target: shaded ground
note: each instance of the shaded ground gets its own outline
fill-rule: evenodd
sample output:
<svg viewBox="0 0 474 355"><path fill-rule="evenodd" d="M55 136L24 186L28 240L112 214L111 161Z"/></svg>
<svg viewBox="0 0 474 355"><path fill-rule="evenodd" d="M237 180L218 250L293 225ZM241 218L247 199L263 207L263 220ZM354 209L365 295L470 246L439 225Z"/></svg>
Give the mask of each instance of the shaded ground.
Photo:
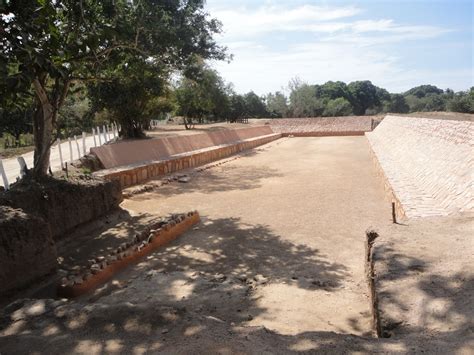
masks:
<svg viewBox="0 0 474 355"><path fill-rule="evenodd" d="M474 259L474 219L472 214L453 217L445 217L411 220L402 225L391 225L380 230L380 236L375 243L375 268L377 273L376 286L379 296L382 322L388 335L395 339L417 336L432 339L451 341L452 352L467 352L474 349L474 272L471 264Z"/></svg>

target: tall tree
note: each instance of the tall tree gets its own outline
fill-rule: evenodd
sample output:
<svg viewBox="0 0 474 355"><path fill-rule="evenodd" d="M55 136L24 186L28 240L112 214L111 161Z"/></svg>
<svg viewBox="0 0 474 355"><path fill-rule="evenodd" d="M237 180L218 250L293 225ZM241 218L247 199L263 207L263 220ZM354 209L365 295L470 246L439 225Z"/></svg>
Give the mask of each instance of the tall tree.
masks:
<svg viewBox="0 0 474 355"><path fill-rule="evenodd" d="M203 8L205 0L102 0L5 0L0 7L0 72L2 76L0 83L0 94L34 91L36 98L33 126L35 141L34 174L45 175L47 171L51 146L58 113L66 98L71 84L75 81L110 80L107 76L112 71L103 69L112 64L126 66L130 55L145 61L151 60L166 68L181 68L190 57L197 54L205 58L223 59L226 55L213 39L213 35L220 31L220 23L210 18Z"/></svg>
<svg viewBox="0 0 474 355"><path fill-rule="evenodd" d="M269 93L266 97L266 109L271 117L287 117L289 109L287 99L285 95L279 91L278 91L273 94Z"/></svg>
<svg viewBox="0 0 474 355"><path fill-rule="evenodd" d="M353 109L355 115L364 115L367 109L380 103L379 99L377 95L377 87L369 81L357 81L351 82L348 86L348 90L350 94L350 99Z"/></svg>

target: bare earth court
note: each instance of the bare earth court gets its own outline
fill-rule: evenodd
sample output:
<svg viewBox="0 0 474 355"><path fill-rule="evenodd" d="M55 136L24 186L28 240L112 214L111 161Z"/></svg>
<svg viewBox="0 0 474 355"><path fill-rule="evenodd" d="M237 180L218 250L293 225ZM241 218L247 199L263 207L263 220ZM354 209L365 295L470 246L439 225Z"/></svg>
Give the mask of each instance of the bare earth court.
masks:
<svg viewBox="0 0 474 355"><path fill-rule="evenodd" d="M33 300L12 314L17 319L2 329L2 351L70 352L91 354L160 352L185 353L284 353L296 351L317 351L325 353L372 352L392 352L401 353L423 351L443 353L448 349L467 354L472 333L469 317L469 292L462 280L472 281L472 273L466 270L449 292L458 294L454 321L437 323L420 321L419 311L407 295L407 304L402 290L407 284L411 293L421 292L413 278L411 264L406 265L397 252L400 248L412 261L426 253L417 238L428 230L431 238L429 245L432 254L445 245L444 221L433 220L440 228L430 229L415 222L411 225L392 225L390 201L386 197L372 160L367 138L359 137L283 138L196 174L185 184L176 183L164 185L151 192L136 195L121 203L130 216L108 217L112 224L79 234L58 248L66 262L75 252L75 258L88 258L91 250L107 250L115 238L119 241L134 233L126 219L137 219L198 209L202 222L166 247L157 251L138 264L117 275L113 280L93 293L72 301ZM383 237L380 270L391 269L382 285L381 303L392 318L405 317L406 322L400 327L403 337L395 335L390 339L376 339L371 337L369 292L364 271L365 230L370 227L380 230ZM427 263L414 270L441 272L439 280L451 278L449 271L465 270L472 246L464 231L472 229L472 220L452 221L454 229L460 222L465 228L456 238L456 247L462 251L458 260L449 255L449 268L444 268L444 259L438 261L434 270ZM435 339L448 328L446 337L440 345ZM392 245L400 235L400 245L387 249L385 245ZM428 335L416 333L426 326L430 327ZM408 273L403 278L389 279L394 274ZM400 309L390 310L392 304L400 305ZM422 316L430 320L431 310Z"/></svg>

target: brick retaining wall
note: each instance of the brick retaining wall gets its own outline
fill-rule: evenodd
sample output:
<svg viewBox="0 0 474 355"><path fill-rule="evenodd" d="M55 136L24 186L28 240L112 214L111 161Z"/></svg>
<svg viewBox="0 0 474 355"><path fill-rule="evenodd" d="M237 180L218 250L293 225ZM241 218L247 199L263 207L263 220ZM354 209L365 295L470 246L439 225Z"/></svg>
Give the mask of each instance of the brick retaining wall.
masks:
<svg viewBox="0 0 474 355"><path fill-rule="evenodd" d="M119 182L122 189L137 184L142 183L150 179L189 168L201 165L230 156L230 155L268 143L281 137L281 134L268 134L260 137L243 140L239 142L228 144L223 144L212 147L196 150L172 156L168 159L155 161L147 161L115 168L102 170L94 173L95 176Z"/></svg>

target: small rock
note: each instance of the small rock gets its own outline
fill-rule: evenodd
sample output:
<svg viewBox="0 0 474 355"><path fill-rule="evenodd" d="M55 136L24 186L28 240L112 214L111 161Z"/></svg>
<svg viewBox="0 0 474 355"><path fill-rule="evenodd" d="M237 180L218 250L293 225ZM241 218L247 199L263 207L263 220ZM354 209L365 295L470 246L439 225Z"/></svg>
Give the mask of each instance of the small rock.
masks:
<svg viewBox="0 0 474 355"><path fill-rule="evenodd" d="M256 281L257 285L267 284L266 283L268 282L268 279L262 275L260 274L258 274L254 276L254 280Z"/></svg>
<svg viewBox="0 0 474 355"><path fill-rule="evenodd" d="M105 259L105 257L103 256L99 256L95 258L96 262L99 263L104 261Z"/></svg>
<svg viewBox="0 0 474 355"><path fill-rule="evenodd" d="M83 278L78 276L78 278L77 276L74 280L74 284L75 284L79 285L83 283Z"/></svg>
<svg viewBox="0 0 474 355"><path fill-rule="evenodd" d="M163 329L161 333L164 334L168 333L170 331L167 329Z"/></svg>
<svg viewBox="0 0 474 355"><path fill-rule="evenodd" d="M91 270L92 274L96 274L100 272L101 269L99 264L93 264L90 268L90 272Z"/></svg>
<svg viewBox="0 0 474 355"><path fill-rule="evenodd" d="M215 274L213 278L209 281L217 282L221 282L225 281L227 277L223 274Z"/></svg>
<svg viewBox="0 0 474 355"><path fill-rule="evenodd" d="M190 179L189 177L182 177L177 180L177 181L181 183L187 183L191 180Z"/></svg>

